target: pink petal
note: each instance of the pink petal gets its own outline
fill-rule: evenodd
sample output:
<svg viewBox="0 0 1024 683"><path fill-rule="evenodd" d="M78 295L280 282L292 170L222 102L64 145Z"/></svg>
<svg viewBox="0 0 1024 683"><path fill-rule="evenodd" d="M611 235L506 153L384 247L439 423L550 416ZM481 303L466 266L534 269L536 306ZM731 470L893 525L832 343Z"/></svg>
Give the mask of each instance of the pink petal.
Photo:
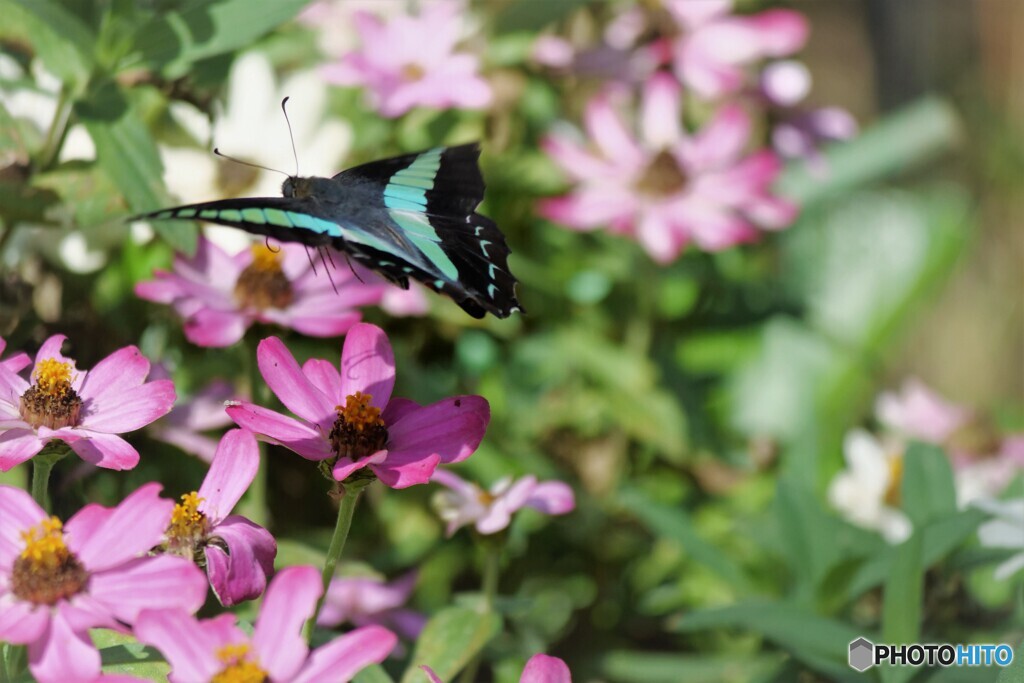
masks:
<svg viewBox="0 0 1024 683"><path fill-rule="evenodd" d="M217 545L208 545L205 550L209 580L220 602L225 606L231 606L243 601L254 599L265 591L268 576L273 573L273 566L278 547L273 537L266 529L242 517L233 515L214 527L210 534L212 539L219 539L227 545L227 553Z"/></svg>
<svg viewBox="0 0 1024 683"><path fill-rule="evenodd" d="M215 653L215 644L211 643L204 628L198 627L197 621L181 608L170 608L165 610L144 610L139 615L133 631L138 640L159 650L171 667L171 680L183 683L210 681L220 670L222 666ZM219 618L234 622L234 615L223 615Z"/></svg>
<svg viewBox="0 0 1024 683"><path fill-rule="evenodd" d="M38 453L44 446L44 441L38 437L34 431L27 429L11 429L0 434L0 471L6 472L15 466L30 459Z"/></svg>
<svg viewBox="0 0 1024 683"><path fill-rule="evenodd" d="M543 139L541 143L542 148L553 161L575 180L583 180L610 175L609 163L605 160L591 154L574 141L558 135L552 135Z"/></svg>
<svg viewBox="0 0 1024 683"><path fill-rule="evenodd" d="M274 321L283 326L289 327L307 336L328 338L342 336L355 324L361 320L362 314L357 311L352 311L343 313L298 315L293 311L289 311L280 316L268 315L268 318L280 318Z"/></svg>
<svg viewBox="0 0 1024 683"><path fill-rule="evenodd" d="M45 606L39 606L16 599L9 594L0 599L0 642L7 642L17 644L27 644L39 639L46 630L50 619L50 609Z"/></svg>
<svg viewBox="0 0 1024 683"><path fill-rule="evenodd" d="M317 683L328 680L341 682L348 681L357 673L370 664L382 662L390 653L397 643L397 635L380 626L366 626L339 637L313 651L306 663L295 677L292 683Z"/></svg>
<svg viewBox="0 0 1024 683"><path fill-rule="evenodd" d="M186 337L190 342L203 347L229 347L242 339L251 321L250 317L235 311L227 311L204 308L187 318L183 327Z"/></svg>
<svg viewBox="0 0 1024 683"><path fill-rule="evenodd" d="M61 349L64 343L68 338L64 335L53 335L46 340L37 352L35 359L36 366L43 360L51 358L61 362L70 363L73 368L76 361L65 356L61 353Z"/></svg>
<svg viewBox="0 0 1024 683"><path fill-rule="evenodd" d="M207 591L207 580L202 571L191 562L181 558L165 555L153 557L141 557L124 563L117 567L93 574L90 578L89 591L94 598L109 609L118 619L129 624L133 623L141 610L181 608L191 613L197 611L205 602Z"/></svg>
<svg viewBox="0 0 1024 683"><path fill-rule="evenodd" d="M25 547L20 533L40 523L49 517L25 490L12 486L0 485L0 555L0 568L7 572L14 563L15 559Z"/></svg>
<svg viewBox="0 0 1024 683"><path fill-rule="evenodd" d="M240 426L267 437L273 442L285 446L305 458L312 460L322 460L334 455L326 434L292 418L249 403L241 402L226 408L228 415Z"/></svg>
<svg viewBox="0 0 1024 683"><path fill-rule="evenodd" d="M428 483L432 475L441 461L440 456L436 454L424 455L420 453L407 451L395 454L389 454L387 461L383 465L371 464L370 468L384 484L392 488L400 489L415 485Z"/></svg>
<svg viewBox="0 0 1024 683"><path fill-rule="evenodd" d="M673 224L669 221L664 213L650 208L641 217L637 225L637 236L641 245L655 261L661 264L667 264L674 260L679 255L683 241L674 234Z"/></svg>
<svg viewBox="0 0 1024 683"><path fill-rule="evenodd" d="M631 222L641 205L636 196L612 187L603 186L584 186L565 196L543 200L538 205L538 212L548 219L579 230L590 230L619 222Z"/></svg>
<svg viewBox="0 0 1024 683"><path fill-rule="evenodd" d="M395 286L390 286L384 290L379 306L388 314L395 317L420 316L426 314L430 309L430 302L423 287L415 283L410 283L410 287L404 290Z"/></svg>
<svg viewBox="0 0 1024 683"><path fill-rule="evenodd" d="M700 130L684 153L687 165L691 171L697 171L720 168L739 157L750 136L750 120L745 111L736 105L727 105L707 124Z"/></svg>
<svg viewBox="0 0 1024 683"><path fill-rule="evenodd" d="M346 336L342 352L341 365L341 394L347 397L359 391L372 396L371 404L381 409L386 407L391 396L395 379L395 363L392 348L384 331L375 325L361 323L354 326Z"/></svg>
<svg viewBox="0 0 1024 683"><path fill-rule="evenodd" d="M30 387L30 383L4 364L0 362L0 399L5 399L11 403L16 408L14 414L17 414L17 406L21 395Z"/></svg>
<svg viewBox="0 0 1024 683"><path fill-rule="evenodd" d="M94 400L101 400L106 397L116 398L125 392L142 384L150 372L150 363L135 346L129 346L118 350L106 357L90 370L79 392L83 401Z"/></svg>
<svg viewBox="0 0 1024 683"><path fill-rule="evenodd" d="M245 492L257 474L260 462L258 444L252 432L240 429L234 429L225 433L218 445L217 450L208 472L198 492L198 496L204 500L200 505L200 509L215 524L229 514Z"/></svg>
<svg viewBox="0 0 1024 683"><path fill-rule="evenodd" d="M95 533L97 533L115 512L115 508L109 508L96 503L92 503L82 508L64 524L67 546L78 556Z"/></svg>
<svg viewBox="0 0 1024 683"><path fill-rule="evenodd" d="M809 31L809 25L806 17L795 11L783 9L770 9L746 18L757 29L761 49L766 56L779 57L791 54L801 49L806 42Z"/></svg>
<svg viewBox="0 0 1024 683"><path fill-rule="evenodd" d="M421 405L410 399L397 397L391 399L388 403L387 407L382 412L381 417L388 425L396 423L404 416L420 408Z"/></svg>
<svg viewBox="0 0 1024 683"><path fill-rule="evenodd" d="M401 460L411 457L425 458L436 453L444 463L458 462L467 458L475 451L483 437L490 419L490 408L486 400L479 396L467 396L447 398L409 413L389 427L389 459Z"/></svg>
<svg viewBox="0 0 1024 683"><path fill-rule="evenodd" d="M559 481L546 481L538 484L532 491L525 505L550 515L560 515L568 513L575 509L575 499L573 491L567 484Z"/></svg>
<svg viewBox="0 0 1024 683"><path fill-rule="evenodd" d="M339 458L336 462L332 470L332 476L338 481L342 481L355 472L368 466L377 465L385 461L388 455L388 450L380 450L366 456L361 457L355 460L348 458Z"/></svg>
<svg viewBox="0 0 1024 683"><path fill-rule="evenodd" d="M682 136L681 129L681 90L677 81L668 74L661 72L651 77L644 86L641 114L641 126L645 141L651 149L665 149L677 143Z"/></svg>
<svg viewBox="0 0 1024 683"><path fill-rule="evenodd" d="M142 486L125 498L79 548L78 558L90 572L98 572L113 567L147 552L159 543L168 524L174 506L173 502L159 497L162 486L156 483L151 483Z"/></svg>
<svg viewBox="0 0 1024 683"><path fill-rule="evenodd" d="M28 354L20 352L0 362L0 364L9 371L13 373L17 373L30 365L32 361ZM0 353L2 353L2 349L0 349Z"/></svg>
<svg viewBox="0 0 1024 683"><path fill-rule="evenodd" d="M62 614L63 606L59 606L57 612L50 621L48 630L42 637L29 645L29 668L38 683L65 683L69 681L93 681L100 673L101 662L99 652L92 643L87 633L73 631Z"/></svg>
<svg viewBox="0 0 1024 683"><path fill-rule="evenodd" d="M303 373L313 386L326 396L330 402L337 404L344 403L345 396L341 394L341 380L338 368L328 361L321 359L308 359L302 368Z"/></svg>
<svg viewBox="0 0 1024 683"><path fill-rule="evenodd" d="M610 101L611 93L605 92L591 99L585 110L585 121L588 133L601 150L605 158L627 166L639 166L643 161L643 154L625 127L621 119L615 112Z"/></svg>
<svg viewBox="0 0 1024 683"><path fill-rule="evenodd" d="M680 25L691 30L695 29L723 15L728 15L733 6L733 0L701 0L697 2L690 0L667 0L665 6Z"/></svg>
<svg viewBox="0 0 1024 683"><path fill-rule="evenodd" d="M312 616L316 603L323 591L320 574L316 568L309 566L288 567L279 572L266 591L255 626L252 643L262 668L275 680L292 680L306 658L308 649L301 633L304 622Z"/></svg>
<svg viewBox="0 0 1024 683"><path fill-rule="evenodd" d="M476 498L480 491L479 487L466 481L449 470L445 470L437 469L431 477L432 481L439 483L456 492L466 498Z"/></svg>
<svg viewBox="0 0 1024 683"><path fill-rule="evenodd" d="M563 660L543 654L536 654L527 662L519 683L571 683L571 673Z"/></svg>
<svg viewBox="0 0 1024 683"><path fill-rule="evenodd" d="M71 447L83 460L99 467L116 470L124 470L133 469L138 463L140 457L138 452L120 436L80 428L74 430L80 438L71 443Z"/></svg>
<svg viewBox="0 0 1024 683"><path fill-rule="evenodd" d="M335 418L335 404L312 384L303 373L294 357L281 340L275 337L269 337L259 343L257 354L259 369L270 388L286 407L299 417L329 430Z"/></svg>
<svg viewBox="0 0 1024 683"><path fill-rule="evenodd" d="M114 394L107 392L102 396L88 400L84 403L88 411L81 421L80 427L90 430L109 433L122 433L136 430L166 415L172 410L176 397L174 386L170 380L159 380L125 389ZM94 371L90 371L87 381L91 382Z"/></svg>

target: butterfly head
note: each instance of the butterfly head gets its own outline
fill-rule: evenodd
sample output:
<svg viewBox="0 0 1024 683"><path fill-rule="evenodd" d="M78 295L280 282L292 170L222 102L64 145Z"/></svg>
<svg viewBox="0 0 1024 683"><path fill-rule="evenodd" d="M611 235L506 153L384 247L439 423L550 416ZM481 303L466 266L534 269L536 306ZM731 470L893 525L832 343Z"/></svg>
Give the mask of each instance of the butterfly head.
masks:
<svg viewBox="0 0 1024 683"><path fill-rule="evenodd" d="M313 194L312 182L313 178L309 178L296 176L290 176L282 183L282 195L287 198L293 198L302 199L311 197Z"/></svg>

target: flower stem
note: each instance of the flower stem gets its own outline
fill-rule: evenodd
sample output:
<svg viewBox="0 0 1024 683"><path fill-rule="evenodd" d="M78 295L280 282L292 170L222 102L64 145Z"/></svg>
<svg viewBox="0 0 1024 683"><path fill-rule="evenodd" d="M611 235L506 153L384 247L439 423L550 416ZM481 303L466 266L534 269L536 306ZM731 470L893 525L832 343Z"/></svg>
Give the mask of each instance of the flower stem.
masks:
<svg viewBox="0 0 1024 683"><path fill-rule="evenodd" d="M11 643L6 643L0 650L3 650L3 657L0 657L0 682L5 683L12 681L18 680L23 672L26 652L26 646L18 645Z"/></svg>
<svg viewBox="0 0 1024 683"><path fill-rule="evenodd" d="M36 503L46 511L50 512L51 508L48 490L49 479L54 465L66 456L71 448L61 441L51 441L32 459L33 467L31 486L31 494Z"/></svg>
<svg viewBox="0 0 1024 683"><path fill-rule="evenodd" d="M481 544L485 550L483 564L481 588L483 595L483 607L485 615L494 612L500 574L501 559L504 547L504 533L481 537ZM474 683L482 658L482 652L479 652L468 664L459 679L459 683Z"/></svg>
<svg viewBox="0 0 1024 683"><path fill-rule="evenodd" d="M66 136L72 108L72 100L67 87L61 89L54 116L46 136L39 158L38 168L43 171L48 170L53 166L57 159Z"/></svg>
<svg viewBox="0 0 1024 683"><path fill-rule="evenodd" d="M323 593L317 603L315 611L311 619L306 624L305 633L307 640L311 637L318 617L326 598L327 590L334 575L338 561L343 551L350 530L355 508L361 493L369 484L371 480L349 482L341 488L342 495L340 501L336 525L333 533L322 573Z"/></svg>

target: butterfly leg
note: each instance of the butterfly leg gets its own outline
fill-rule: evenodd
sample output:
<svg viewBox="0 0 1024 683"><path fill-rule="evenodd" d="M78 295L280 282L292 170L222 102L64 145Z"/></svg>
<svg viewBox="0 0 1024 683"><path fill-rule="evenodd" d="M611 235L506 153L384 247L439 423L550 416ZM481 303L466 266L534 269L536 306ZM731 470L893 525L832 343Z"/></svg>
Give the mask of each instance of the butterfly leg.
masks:
<svg viewBox="0 0 1024 683"><path fill-rule="evenodd" d="M320 247L318 249L323 266L328 278L331 283L334 290L335 294L339 293L336 285L327 266L326 259L324 253L326 248Z"/></svg>
<svg viewBox="0 0 1024 683"><path fill-rule="evenodd" d="M311 254L308 246L304 245L304 248L312 270L315 277L317 274L315 264Z"/></svg>

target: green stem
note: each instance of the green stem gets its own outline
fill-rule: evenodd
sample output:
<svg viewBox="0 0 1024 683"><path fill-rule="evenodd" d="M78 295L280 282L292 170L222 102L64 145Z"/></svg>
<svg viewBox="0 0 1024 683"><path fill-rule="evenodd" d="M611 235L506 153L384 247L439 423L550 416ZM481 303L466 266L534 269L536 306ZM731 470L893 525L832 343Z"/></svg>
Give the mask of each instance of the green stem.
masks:
<svg viewBox="0 0 1024 683"><path fill-rule="evenodd" d="M361 493L369 484L371 480L363 480L349 483L341 488L341 496L336 524L331 540L322 573L323 593L318 601L313 615L306 625L305 632L307 640L311 637L318 617L326 598L327 590L334 575L338 561L343 551L350 530L355 508Z"/></svg>
<svg viewBox="0 0 1024 683"><path fill-rule="evenodd" d="M72 109L72 101L68 88L61 88L54 116L46 135L45 141L40 153L39 162L37 167L41 170L49 170L57 160L67 132Z"/></svg>
<svg viewBox="0 0 1024 683"><path fill-rule="evenodd" d="M51 508L48 490L49 479L54 465L70 453L70 447L62 441L51 441L32 459L33 469L31 488L31 494L36 503L46 511L50 512Z"/></svg>
<svg viewBox="0 0 1024 683"><path fill-rule="evenodd" d="M494 613L500 575L500 566L504 545L504 533L482 537L482 544L485 549L483 564L481 588L483 595L484 614ZM459 683L474 683L484 653L480 652L470 662L464 670L459 679Z"/></svg>
<svg viewBox="0 0 1024 683"><path fill-rule="evenodd" d="M4 661L0 661L0 681L5 682L17 680L23 672L25 667L25 661L26 647L9 643L5 646Z"/></svg>

